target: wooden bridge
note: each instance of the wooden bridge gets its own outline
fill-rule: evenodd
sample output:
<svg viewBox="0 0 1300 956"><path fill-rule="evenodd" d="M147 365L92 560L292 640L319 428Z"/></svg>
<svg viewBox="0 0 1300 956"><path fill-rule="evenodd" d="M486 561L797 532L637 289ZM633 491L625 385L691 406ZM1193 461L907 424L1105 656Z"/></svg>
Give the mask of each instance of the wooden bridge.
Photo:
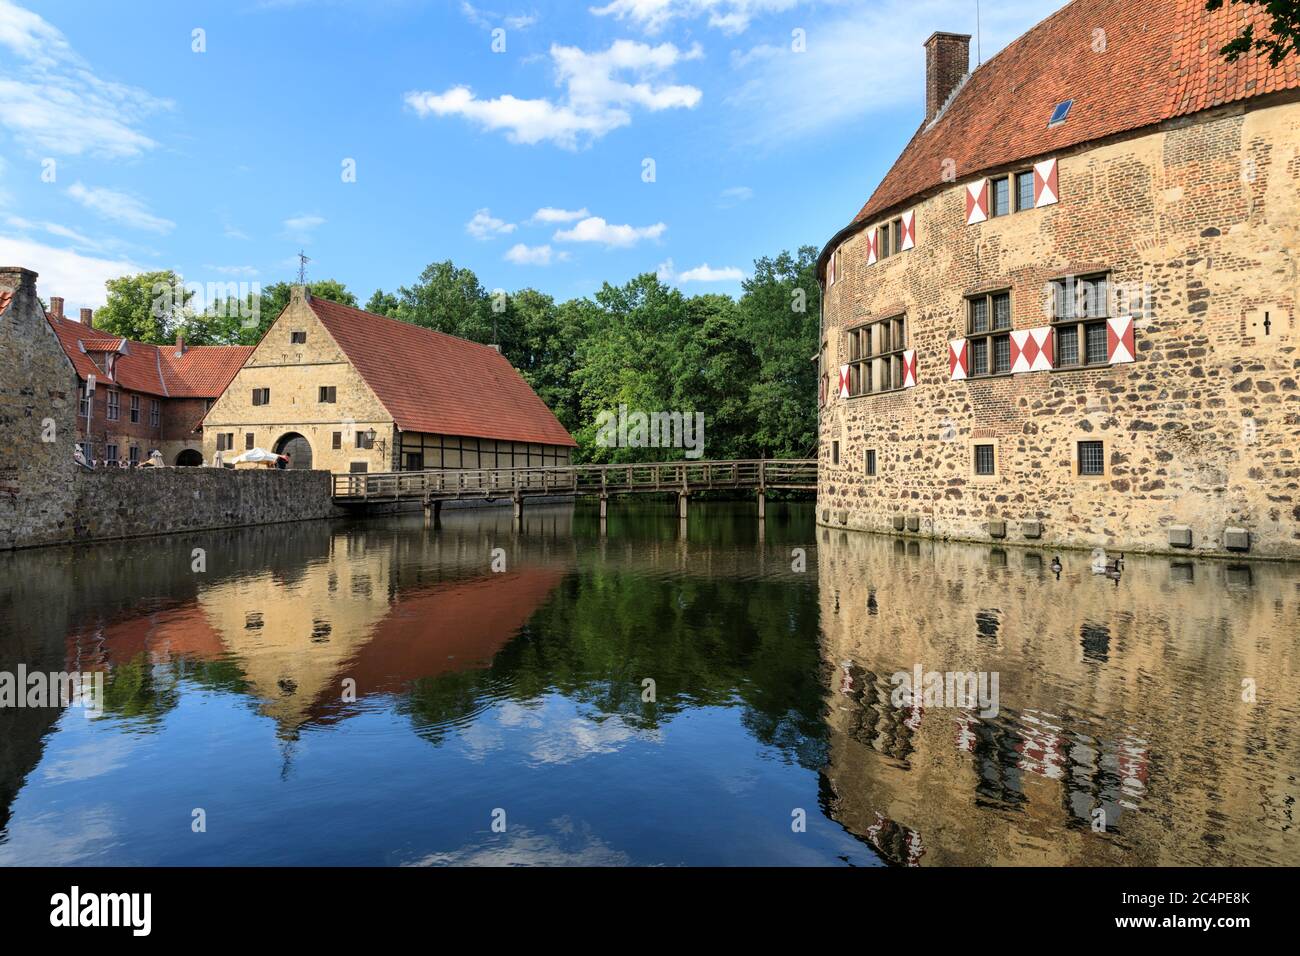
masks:
<svg viewBox="0 0 1300 956"><path fill-rule="evenodd" d="M333 495L336 504L352 507L403 501L418 501L437 512L441 502L452 500L512 500L517 518L521 517L525 498L590 496L599 498L601 518L606 517L609 496L636 493L670 493L678 495L680 516L685 517L689 494L708 491L745 490L757 493L761 518L765 509L766 492L776 490L816 491L817 460L757 460L727 461L682 461L612 465L578 465L537 468L438 470L366 474L334 474Z"/></svg>

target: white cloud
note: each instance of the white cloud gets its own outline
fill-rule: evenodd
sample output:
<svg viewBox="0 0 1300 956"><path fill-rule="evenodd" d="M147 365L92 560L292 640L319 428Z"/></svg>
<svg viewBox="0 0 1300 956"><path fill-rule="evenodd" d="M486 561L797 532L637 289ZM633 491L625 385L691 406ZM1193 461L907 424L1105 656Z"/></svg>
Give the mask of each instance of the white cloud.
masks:
<svg viewBox="0 0 1300 956"><path fill-rule="evenodd" d="M154 97L143 90L97 77L87 62L77 55L61 32L38 15L7 0L0 0L0 47L6 48L21 64L9 63L0 81L0 122L27 148L57 155L98 155L112 158L136 156L158 144L137 128L149 115L171 107L170 101Z"/></svg>
<svg viewBox="0 0 1300 956"><path fill-rule="evenodd" d="M588 217L590 213L586 207L576 210L568 210L551 207L543 207L537 211L529 221L529 224L554 224L571 222Z"/></svg>
<svg viewBox="0 0 1300 956"><path fill-rule="evenodd" d="M720 195L719 204L722 208L730 208L752 199L754 195L754 191L751 187L743 186L725 188Z"/></svg>
<svg viewBox="0 0 1300 956"><path fill-rule="evenodd" d="M67 194L82 205L106 219L128 227L165 234L170 232L176 224L172 221L153 215L140 200L128 194L104 188L87 187L79 181L68 188Z"/></svg>
<svg viewBox="0 0 1300 956"><path fill-rule="evenodd" d="M509 235L517 229L516 225L492 216L489 209L484 208L477 211L473 217L466 225L466 232L477 240L486 241L504 235Z"/></svg>
<svg viewBox="0 0 1300 956"><path fill-rule="evenodd" d="M923 44L936 25L955 32L975 34L974 7L965 0L884 0L878 4L858 6L843 14L820 17L808 27L806 52L794 53L789 45L763 45L732 53L731 64L742 80L725 102L738 129L732 137L740 146L800 144L808 136L828 129L845 128L874 112L913 105L919 125L924 101L925 56ZM985 4L982 19L982 52L985 59L1062 5L1064 0L1005 0L1000 4ZM889 63L887 73L873 72L871 63ZM863 50L871 50L870 63L863 58ZM972 45L972 67L976 59L976 48Z"/></svg>
<svg viewBox="0 0 1300 956"><path fill-rule="evenodd" d="M698 88L686 85L653 83L676 65L702 56L698 46L684 52L670 42L656 46L620 39L604 51L589 53L576 47L552 46L550 52L558 84L565 91L559 101L542 98L526 99L507 94L493 99L479 99L467 85L455 86L443 93L409 92L404 102L420 116L460 116L488 130L504 132L510 141L529 145L547 141L568 149L576 149L580 142L590 142L631 123L633 107L654 111L695 108L703 95Z"/></svg>
<svg viewBox="0 0 1300 956"><path fill-rule="evenodd" d="M679 284L694 282L739 282L745 278L745 273L737 267L729 267L714 269L706 263L682 273L678 276Z"/></svg>
<svg viewBox="0 0 1300 956"><path fill-rule="evenodd" d="M6 220L7 224L13 228L26 233L42 232L55 237L67 240L75 246L85 249L98 250L105 248L108 244L87 237L70 228L57 223L42 221L37 222L14 216L9 216Z"/></svg>
<svg viewBox="0 0 1300 956"><path fill-rule="evenodd" d="M0 261L17 264L31 269L39 273L38 290L45 299L54 294L67 299L68 308L97 307L106 301L105 281L144 270L139 266L127 260L113 260L83 255L71 249L58 248L23 238L0 235Z"/></svg>
<svg viewBox="0 0 1300 956"><path fill-rule="evenodd" d="M666 230L666 225L661 222L650 226L638 227L610 224L602 217L589 217L579 222L571 229L557 231L553 238L559 242L578 242L599 243L611 248L625 248L634 246L644 239L658 240Z"/></svg>
<svg viewBox="0 0 1300 956"><path fill-rule="evenodd" d="M524 14L504 15L490 11L482 10L463 0L460 6L462 15L471 23L480 28L488 29L498 26L504 26L510 29L523 30L535 24L539 18L536 14Z"/></svg>
<svg viewBox="0 0 1300 956"><path fill-rule="evenodd" d="M556 251L548 244L531 247L521 242L512 247L504 256L507 261L520 265L527 265L548 266L555 262L566 261L570 258L567 252Z"/></svg>
<svg viewBox="0 0 1300 956"><path fill-rule="evenodd" d="M804 0L612 0L604 6L590 8L591 13L601 16L612 16L620 20L630 20L649 33L658 33L674 20L696 18L707 15L709 26L731 34L739 33L747 30L753 17L760 14L784 11L799 5Z"/></svg>
<svg viewBox="0 0 1300 956"><path fill-rule="evenodd" d="M706 263L680 273L676 272L673 260L670 258L658 266L657 277L665 283L681 285L693 282L704 283L727 282L739 282L745 279L745 273L737 267L713 268Z"/></svg>
<svg viewBox="0 0 1300 956"><path fill-rule="evenodd" d="M287 238L302 242L310 241L315 230L326 222L326 218L313 214L299 214L283 220L283 235Z"/></svg>

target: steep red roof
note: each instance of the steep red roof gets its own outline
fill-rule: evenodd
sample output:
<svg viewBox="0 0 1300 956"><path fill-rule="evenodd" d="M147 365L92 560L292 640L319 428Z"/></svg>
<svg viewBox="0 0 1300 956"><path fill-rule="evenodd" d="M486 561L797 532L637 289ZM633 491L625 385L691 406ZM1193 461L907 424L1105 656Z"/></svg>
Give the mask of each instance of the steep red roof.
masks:
<svg viewBox="0 0 1300 956"><path fill-rule="evenodd" d="M1229 64L1218 51L1250 21L1264 34L1265 17L1254 8L1230 4L1215 13L1206 13L1204 0L1075 0L1040 23L972 73L931 128L920 128L853 222L873 218L945 183L942 175L954 165L958 181L1004 165L1037 157L1223 104L1300 87L1300 57L1291 55L1276 69L1253 53ZM1057 103L1074 100L1067 121L1053 128L1046 125ZM1093 50L1103 39L1097 30L1104 30L1104 53Z"/></svg>
<svg viewBox="0 0 1300 956"><path fill-rule="evenodd" d="M576 447L574 440L508 360L493 348L425 328L313 297L309 299L311 308L403 431L500 439Z"/></svg>
<svg viewBox="0 0 1300 956"><path fill-rule="evenodd" d="M125 389L170 398L218 398L254 349L247 346L187 346L183 354L177 357L175 345L160 346L126 340L71 319L46 316L82 380L93 374L98 382L113 384ZM118 352L111 378L107 373L107 355Z"/></svg>

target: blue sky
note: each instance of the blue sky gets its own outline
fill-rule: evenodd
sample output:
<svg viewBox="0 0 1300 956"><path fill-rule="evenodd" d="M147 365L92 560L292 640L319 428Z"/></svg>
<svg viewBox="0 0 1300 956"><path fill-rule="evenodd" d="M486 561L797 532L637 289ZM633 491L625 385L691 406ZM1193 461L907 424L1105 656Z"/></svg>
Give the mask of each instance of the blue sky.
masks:
<svg viewBox="0 0 1300 956"><path fill-rule="evenodd" d="M70 309L101 304L106 277L144 269L175 268L190 282L275 282L293 277L300 247L312 258L308 276L343 280L363 301L376 289L411 283L427 263L447 259L474 269L487 289L535 287L565 299L653 270L690 292L737 292L754 259L806 243L821 245L854 215L914 131L923 110L924 39L936 29L975 33L975 0L594 0L588 3L535 0L192 0L0 0L0 262L36 268L42 296L63 295ZM979 29L984 60L1061 4L1060 0L985 0Z"/></svg>

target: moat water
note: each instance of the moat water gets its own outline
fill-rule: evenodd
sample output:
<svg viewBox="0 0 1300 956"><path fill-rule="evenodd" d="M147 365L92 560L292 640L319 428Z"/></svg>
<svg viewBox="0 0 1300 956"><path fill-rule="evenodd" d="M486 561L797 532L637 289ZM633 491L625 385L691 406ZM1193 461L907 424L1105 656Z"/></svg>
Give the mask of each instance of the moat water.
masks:
<svg viewBox="0 0 1300 956"><path fill-rule="evenodd" d="M0 673L78 671L104 675L102 709L0 706L0 864L595 864L599 865L1300 864L1300 567L1130 557L1120 577L1092 573L1087 555L1066 553L1058 576L1049 553L895 539L816 529L811 504L772 504L762 540L752 503L694 503L684 537L671 502L616 501L602 538L593 504L528 510L523 533L514 533L508 510L448 511L434 528L418 515L351 522L306 524L0 555ZM895 673L996 675L996 702L898 697Z"/></svg>

